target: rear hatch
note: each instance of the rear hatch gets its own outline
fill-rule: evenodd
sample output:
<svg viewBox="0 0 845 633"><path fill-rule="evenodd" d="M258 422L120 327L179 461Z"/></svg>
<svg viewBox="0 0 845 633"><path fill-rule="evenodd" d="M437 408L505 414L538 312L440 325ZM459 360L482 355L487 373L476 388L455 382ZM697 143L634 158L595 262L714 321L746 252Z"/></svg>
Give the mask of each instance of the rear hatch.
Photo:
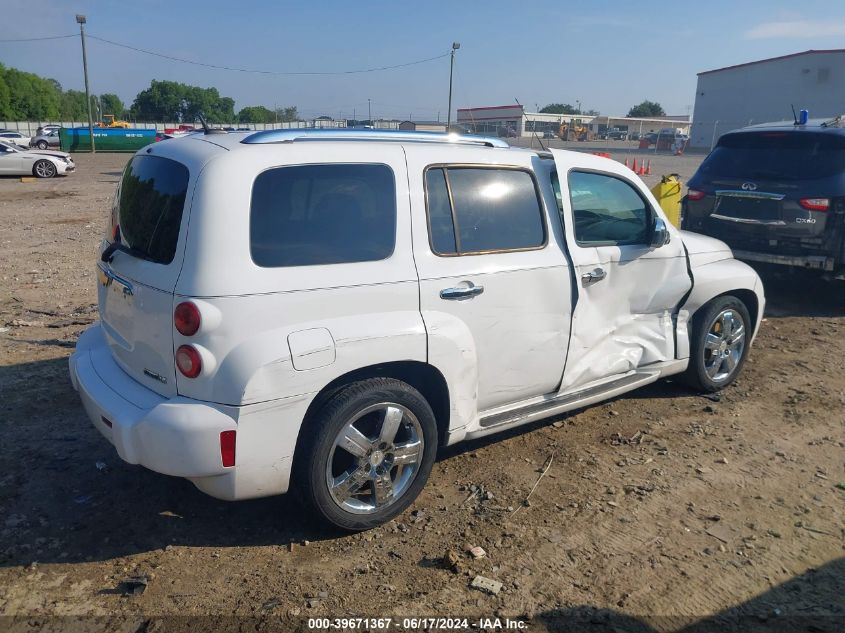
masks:
<svg viewBox="0 0 845 633"><path fill-rule="evenodd" d="M800 129L742 132L724 135L688 184L692 193L685 200L684 228L714 236L735 247L778 251L784 246L805 244L821 246L836 219L834 213L843 196L842 181L845 170L845 135Z"/></svg>
<svg viewBox="0 0 845 633"><path fill-rule="evenodd" d="M98 297L100 317L105 335L115 360L134 379L163 396L176 396L176 385L173 340L173 302L174 290L182 262L182 250L179 246L182 223L189 184L189 169L175 160L158 156L136 155L126 167L117 191L112 211L112 226L109 238L110 247L102 254L108 261L98 260Z"/></svg>

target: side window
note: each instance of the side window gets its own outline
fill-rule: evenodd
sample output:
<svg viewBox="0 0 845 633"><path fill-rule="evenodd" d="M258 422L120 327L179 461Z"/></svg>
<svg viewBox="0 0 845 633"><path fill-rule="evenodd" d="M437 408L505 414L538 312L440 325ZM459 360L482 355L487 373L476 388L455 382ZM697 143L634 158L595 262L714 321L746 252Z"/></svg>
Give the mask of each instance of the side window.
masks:
<svg viewBox="0 0 845 633"><path fill-rule="evenodd" d="M586 245L609 244L616 245L647 244L651 225L651 213L647 204L635 189L623 180L612 176L587 172L572 171L569 175L569 187L573 214L575 239L578 243Z"/></svg>
<svg viewBox="0 0 845 633"><path fill-rule="evenodd" d="M426 173L427 198L431 244L435 253L443 255L457 254L461 255L492 251L505 251L541 248L545 244L546 236L541 206L533 178L529 172L519 169L468 167L430 168Z"/></svg>
<svg viewBox="0 0 845 633"><path fill-rule="evenodd" d="M457 252L451 204L444 169L428 169L425 174L429 228L430 234L430 243L434 252L440 254L456 254Z"/></svg>
<svg viewBox="0 0 845 633"><path fill-rule="evenodd" d="M387 165L365 164L331 164L284 167L267 170L257 177L253 186L250 216L250 248L253 261L261 267L284 267L376 261L388 258L394 250L396 222L396 196L393 172Z"/></svg>

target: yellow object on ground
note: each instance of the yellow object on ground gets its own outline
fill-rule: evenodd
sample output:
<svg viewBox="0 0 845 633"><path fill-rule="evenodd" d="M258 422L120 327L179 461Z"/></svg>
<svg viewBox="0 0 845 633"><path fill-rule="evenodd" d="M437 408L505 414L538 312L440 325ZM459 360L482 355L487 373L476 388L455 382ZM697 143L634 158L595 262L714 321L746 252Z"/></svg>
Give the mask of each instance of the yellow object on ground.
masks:
<svg viewBox="0 0 845 633"><path fill-rule="evenodd" d="M680 228L680 215L683 184L678 174L663 175L661 181L650 190L655 197L669 220L675 227Z"/></svg>

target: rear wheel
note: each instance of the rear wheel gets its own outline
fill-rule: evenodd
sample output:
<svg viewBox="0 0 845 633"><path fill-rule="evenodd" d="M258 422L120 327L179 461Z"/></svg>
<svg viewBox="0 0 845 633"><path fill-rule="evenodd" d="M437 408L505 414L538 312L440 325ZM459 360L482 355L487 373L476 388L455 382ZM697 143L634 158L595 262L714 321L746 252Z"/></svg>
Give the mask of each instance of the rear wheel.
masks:
<svg viewBox="0 0 845 633"><path fill-rule="evenodd" d="M57 168L50 160L38 160L33 166L33 174L40 178L53 178L57 173Z"/></svg>
<svg viewBox="0 0 845 633"><path fill-rule="evenodd" d="M353 531L369 529L390 520L410 505L425 485L435 458L437 447L437 431L434 415L427 401L418 391L406 383L393 379L379 378L353 383L332 396L316 414L313 436L298 449L296 481L304 501L322 517L341 529Z"/></svg>
<svg viewBox="0 0 845 633"><path fill-rule="evenodd" d="M48 143L45 141L41 140L36 143L37 147L42 150L46 150L48 147Z"/></svg>
<svg viewBox="0 0 845 633"><path fill-rule="evenodd" d="M691 340L689 365L684 378L689 385L696 389L707 392L717 391L732 383L739 373L747 355L749 339L752 325L747 308L737 297L726 295L717 298L704 306L694 317Z"/></svg>

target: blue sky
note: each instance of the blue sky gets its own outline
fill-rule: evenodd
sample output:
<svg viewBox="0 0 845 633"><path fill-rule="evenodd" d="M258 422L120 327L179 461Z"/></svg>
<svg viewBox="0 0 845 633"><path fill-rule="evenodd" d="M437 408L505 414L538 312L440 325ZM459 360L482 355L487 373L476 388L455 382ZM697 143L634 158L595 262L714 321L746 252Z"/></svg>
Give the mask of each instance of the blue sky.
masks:
<svg viewBox="0 0 845 633"><path fill-rule="evenodd" d="M578 3L554 1L351 2L324 0L317 2L137 0L131 3L101 0L1 0L0 11L15 28L4 28L2 38L60 35L78 32L74 14L87 13L89 34L157 52L213 64L278 71L335 71L398 64L447 53L452 41L458 41L453 107L510 104L517 98L529 111L550 102L581 102L583 108L619 115L646 98L660 102L669 114L685 114L694 102L696 72L809 49L845 47L845 3L840 0L744 0L697 2L599 1ZM305 116L366 116L368 97L375 117L446 118L449 58L396 70L341 76L279 76L220 71L159 59L89 39L89 68L92 92L115 92L128 103L153 79L174 80L205 87L212 86L236 100L236 109L249 105L296 105ZM0 63L57 79L66 89L83 87L79 38L35 43L0 43Z"/></svg>

